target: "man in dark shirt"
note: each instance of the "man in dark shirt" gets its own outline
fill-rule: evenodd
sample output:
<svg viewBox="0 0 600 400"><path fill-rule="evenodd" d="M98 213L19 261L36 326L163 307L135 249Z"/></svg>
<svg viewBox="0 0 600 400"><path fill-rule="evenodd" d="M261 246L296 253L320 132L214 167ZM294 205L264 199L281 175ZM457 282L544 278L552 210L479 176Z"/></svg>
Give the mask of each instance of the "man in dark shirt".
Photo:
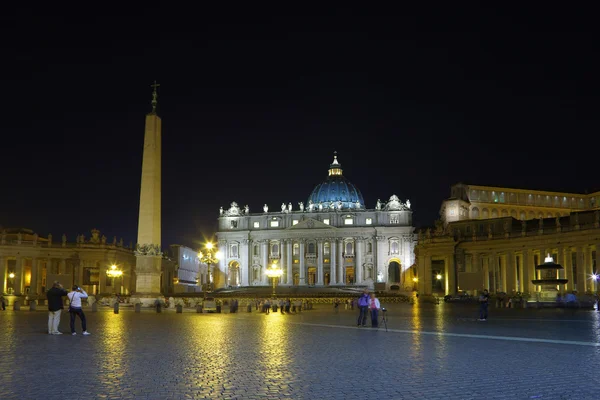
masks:
<svg viewBox="0 0 600 400"><path fill-rule="evenodd" d="M358 298L359 315L357 323L357 326L366 326L369 302L370 298L369 293L367 289L365 289L362 295Z"/></svg>
<svg viewBox="0 0 600 400"><path fill-rule="evenodd" d="M58 335L62 334L58 329L60 318L61 312L63 308L63 299L62 297L67 295L67 291L63 287L58 281L55 281L52 288L47 292L48 308L49 312L48 327L48 334Z"/></svg>
<svg viewBox="0 0 600 400"><path fill-rule="evenodd" d="M482 293L479 298L480 308L480 317L479 321L486 321L488 317L488 309L489 297L489 293L487 289L484 289Z"/></svg>

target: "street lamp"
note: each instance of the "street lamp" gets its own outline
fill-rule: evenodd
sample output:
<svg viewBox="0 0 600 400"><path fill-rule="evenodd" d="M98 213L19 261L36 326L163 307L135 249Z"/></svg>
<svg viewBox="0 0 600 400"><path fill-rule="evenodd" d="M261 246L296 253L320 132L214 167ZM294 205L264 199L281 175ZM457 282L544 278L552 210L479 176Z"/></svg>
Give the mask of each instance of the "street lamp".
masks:
<svg viewBox="0 0 600 400"><path fill-rule="evenodd" d="M114 292L115 290L114 284L115 278L120 277L123 275L123 271L118 269L116 264L114 264L109 267L111 268L107 270L106 273L108 277L112 278L112 282L113 290Z"/></svg>
<svg viewBox="0 0 600 400"><path fill-rule="evenodd" d="M274 297L276 293L276 279L282 276L284 271L280 268L278 268L276 263L273 263L270 268L265 271L265 272L268 277L273 279L272 296Z"/></svg>
<svg viewBox="0 0 600 400"><path fill-rule="evenodd" d="M205 252L200 251L199 256L200 262L207 265L209 276L209 283L213 285L213 275L211 269L211 264L216 264L221 257L221 253L219 251L215 251L215 247L214 247L213 243L209 242L205 244Z"/></svg>

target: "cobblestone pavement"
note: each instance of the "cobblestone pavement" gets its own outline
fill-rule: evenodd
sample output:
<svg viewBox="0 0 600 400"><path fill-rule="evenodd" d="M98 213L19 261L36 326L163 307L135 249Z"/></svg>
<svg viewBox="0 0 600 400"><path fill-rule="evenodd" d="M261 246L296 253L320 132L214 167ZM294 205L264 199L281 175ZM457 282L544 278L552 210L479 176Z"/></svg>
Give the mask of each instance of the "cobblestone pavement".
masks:
<svg viewBox="0 0 600 400"><path fill-rule="evenodd" d="M337 314L324 305L300 314L283 315L279 313L199 314L192 312L177 314L170 310L159 314L145 310L141 313L123 309L118 315L106 308L94 313L86 311L91 336L83 337L77 320L78 336L68 335L68 316L63 314L60 328L65 335L47 335L47 313L43 311L0 311L0 341L2 348L0 363L0 399L182 399L193 398L226 399L599 399L598 369L600 358L600 313L590 311L490 309L490 320L478 322L476 309L467 305L421 305L395 304L388 307L388 330L356 327L356 311L342 310Z"/></svg>

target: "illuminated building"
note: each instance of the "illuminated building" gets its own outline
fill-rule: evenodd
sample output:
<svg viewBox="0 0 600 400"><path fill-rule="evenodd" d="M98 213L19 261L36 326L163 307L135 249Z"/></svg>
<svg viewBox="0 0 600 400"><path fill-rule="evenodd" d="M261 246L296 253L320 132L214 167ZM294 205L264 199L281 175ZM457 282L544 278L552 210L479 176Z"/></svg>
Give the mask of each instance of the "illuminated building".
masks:
<svg viewBox="0 0 600 400"><path fill-rule="evenodd" d="M240 207L234 201L228 210L221 208L219 217L218 246L223 255L218 265L218 272L215 276L215 287L234 286L269 286L269 281L265 272L274 262L283 269L283 275L279 281L279 285L306 286L362 285L372 287L377 283L399 290L406 280L412 288L412 273L415 239L410 201L402 202L394 195L386 202L377 201L375 208L367 209L360 191L342 175L342 167L335 156L326 179L315 187L305 203L300 201L295 209L290 201L282 203L280 210L270 211L267 205L263 205L263 212L251 213L248 206Z"/></svg>
<svg viewBox="0 0 600 400"><path fill-rule="evenodd" d="M535 266L542 264L548 254L565 269L555 278L568 279L568 283L559 287L561 291L576 290L580 293L596 291L595 282L592 278L600 262L600 210L598 206L600 192L588 194L578 194L480 186L459 184L452 187L451 197L443 202L440 213L442 218L435 227L419 232L417 245L418 287L422 294L441 293L450 294L462 290L471 292L487 288L492 292L522 292L530 294L539 290L531 281L536 279Z"/></svg>

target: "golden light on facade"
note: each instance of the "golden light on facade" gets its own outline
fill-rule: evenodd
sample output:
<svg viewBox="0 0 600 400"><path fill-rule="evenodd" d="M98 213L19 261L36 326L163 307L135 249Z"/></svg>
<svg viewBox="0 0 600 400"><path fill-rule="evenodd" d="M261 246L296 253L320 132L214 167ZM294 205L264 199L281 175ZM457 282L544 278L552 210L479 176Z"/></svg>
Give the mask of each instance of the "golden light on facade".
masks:
<svg viewBox="0 0 600 400"><path fill-rule="evenodd" d="M11 272L10 274L9 272L9 278L11 278L11 279L15 277L15 274Z"/></svg>
<svg viewBox="0 0 600 400"><path fill-rule="evenodd" d="M108 277L114 278L119 277L123 275L123 271L118 269L117 270L117 265L112 264L110 267L106 272Z"/></svg>
<svg viewBox="0 0 600 400"><path fill-rule="evenodd" d="M413 277L412 281L413 279L413 282L417 283L415 282L418 282L418 278L417 277Z"/></svg>
<svg viewBox="0 0 600 400"><path fill-rule="evenodd" d="M441 274L437 274L436 277L436 279L441 280L442 279L442 275Z"/></svg>
<svg viewBox="0 0 600 400"><path fill-rule="evenodd" d="M273 263L270 268L268 268L265 272L266 275L273 280L272 295L274 296L276 292L276 279L282 276L283 275L283 271L280 267L279 269L276 263Z"/></svg>

